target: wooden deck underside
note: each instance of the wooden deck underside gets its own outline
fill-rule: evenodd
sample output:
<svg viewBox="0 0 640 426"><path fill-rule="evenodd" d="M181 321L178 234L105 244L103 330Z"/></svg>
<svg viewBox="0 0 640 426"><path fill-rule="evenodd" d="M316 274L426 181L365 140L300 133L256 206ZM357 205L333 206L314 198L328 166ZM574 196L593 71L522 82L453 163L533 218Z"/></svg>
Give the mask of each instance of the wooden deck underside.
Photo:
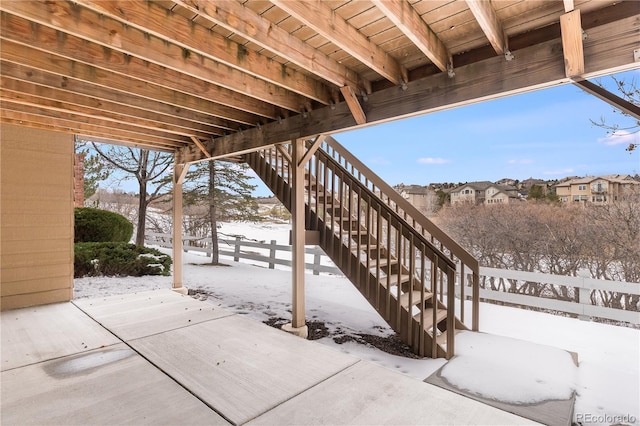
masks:
<svg viewBox="0 0 640 426"><path fill-rule="evenodd" d="M101 299L84 299L69 303L2 312L2 424L318 424L452 424L532 424L527 420L315 343L298 338L204 302L164 290Z"/></svg>

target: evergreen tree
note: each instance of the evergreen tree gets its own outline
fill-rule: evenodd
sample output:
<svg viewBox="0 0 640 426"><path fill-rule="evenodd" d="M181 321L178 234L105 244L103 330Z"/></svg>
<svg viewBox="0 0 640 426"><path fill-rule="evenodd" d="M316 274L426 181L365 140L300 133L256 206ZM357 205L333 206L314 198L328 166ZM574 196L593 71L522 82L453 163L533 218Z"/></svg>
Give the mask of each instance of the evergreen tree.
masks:
<svg viewBox="0 0 640 426"><path fill-rule="evenodd" d="M218 221L235 220L256 221L260 219L257 213L257 203L251 195L256 186L250 183L251 176L247 175L248 165L232 163L219 160L211 160L211 161L196 163L187 174L184 186L184 200L185 206L202 204L206 204L208 208L205 213L213 244L211 264L219 264L218 229Z"/></svg>
<svg viewBox="0 0 640 426"><path fill-rule="evenodd" d="M541 200L545 198L545 194L542 187L538 185L534 184L529 190L527 197L528 200Z"/></svg>
<svg viewBox="0 0 640 426"><path fill-rule="evenodd" d="M111 175L100 159L99 155L89 146L80 142L75 142L75 150L76 154L84 154L84 198L85 200L89 198L97 192L99 186L99 182L106 180Z"/></svg>

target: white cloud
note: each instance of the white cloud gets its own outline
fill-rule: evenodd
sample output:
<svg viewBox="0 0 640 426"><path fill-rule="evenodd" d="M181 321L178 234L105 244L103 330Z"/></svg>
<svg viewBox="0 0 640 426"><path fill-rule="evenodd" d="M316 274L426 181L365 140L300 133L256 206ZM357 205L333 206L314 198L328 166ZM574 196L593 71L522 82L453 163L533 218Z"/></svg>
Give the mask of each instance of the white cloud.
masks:
<svg viewBox="0 0 640 426"><path fill-rule="evenodd" d="M450 163L451 161L447 159L430 157L422 157L424 158L420 158L416 161L420 164L438 164L436 165Z"/></svg>
<svg viewBox="0 0 640 426"><path fill-rule="evenodd" d="M616 145L623 145L636 144L640 143L640 133L630 133L624 130L619 130L603 138L599 138L598 141L599 142L609 146Z"/></svg>

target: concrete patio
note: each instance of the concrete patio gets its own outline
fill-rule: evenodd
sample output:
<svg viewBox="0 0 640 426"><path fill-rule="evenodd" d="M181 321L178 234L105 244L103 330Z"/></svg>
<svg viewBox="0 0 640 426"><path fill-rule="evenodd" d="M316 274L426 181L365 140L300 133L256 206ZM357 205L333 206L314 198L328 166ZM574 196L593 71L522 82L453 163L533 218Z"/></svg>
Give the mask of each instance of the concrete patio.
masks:
<svg viewBox="0 0 640 426"><path fill-rule="evenodd" d="M2 312L2 374L1 421L3 425L24 424L404 424L535 424L529 420L339 352L328 347L301 339L201 301L166 290L100 298Z"/></svg>

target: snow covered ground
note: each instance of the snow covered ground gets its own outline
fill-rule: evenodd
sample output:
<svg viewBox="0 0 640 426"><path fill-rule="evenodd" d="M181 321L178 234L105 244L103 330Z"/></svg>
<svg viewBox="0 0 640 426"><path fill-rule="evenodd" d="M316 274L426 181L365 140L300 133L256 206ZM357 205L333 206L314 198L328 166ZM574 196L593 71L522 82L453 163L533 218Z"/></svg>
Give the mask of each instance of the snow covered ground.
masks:
<svg viewBox="0 0 640 426"><path fill-rule="evenodd" d="M481 303L480 318L481 333L459 333L456 342L457 357L447 364L445 360L413 359L392 355L368 345L351 341L339 344L333 338L366 334L383 337L390 336L393 332L346 278L327 275L314 276L309 273L306 277L307 320L324 322L329 334L318 342L423 380L443 365L442 375L450 382L485 397L518 403L532 403L547 398L565 399L576 391L575 420L585 424L640 424L640 331L535 312ZM186 287L207 292L198 297L260 321L277 318L290 319L291 275L288 271L268 268L221 258L230 266L210 266L205 257L189 253L185 255L184 282ZM95 277L75 279L75 298L94 297L171 287L171 277ZM221 232L228 234L241 234L253 239L288 243L288 225L274 225L224 224ZM579 368L575 367L567 351L579 353Z"/></svg>

